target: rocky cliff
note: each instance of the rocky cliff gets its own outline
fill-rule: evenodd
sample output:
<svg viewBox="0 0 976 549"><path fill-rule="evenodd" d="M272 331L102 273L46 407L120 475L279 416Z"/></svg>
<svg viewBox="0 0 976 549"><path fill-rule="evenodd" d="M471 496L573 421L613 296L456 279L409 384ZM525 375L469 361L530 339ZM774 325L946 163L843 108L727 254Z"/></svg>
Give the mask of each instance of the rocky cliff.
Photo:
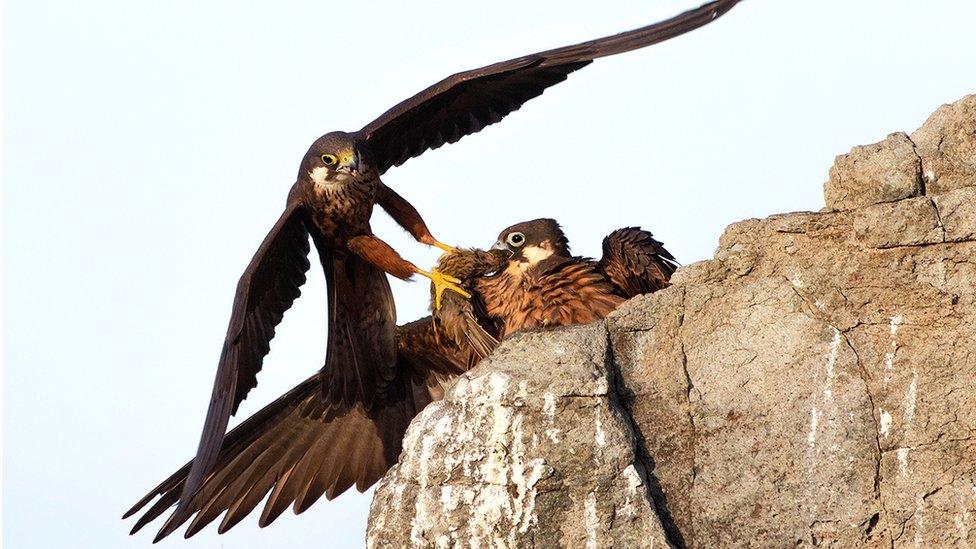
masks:
<svg viewBox="0 0 976 549"><path fill-rule="evenodd" d="M825 186L826 208L818 213L791 213L729 226L713 259L680 268L670 289L628 302L603 323L513 337L412 422L400 462L381 482L374 499L367 538L369 547L579 547L878 546L968 547L976 544L976 95L939 109L911 136L901 133L838 157Z"/></svg>

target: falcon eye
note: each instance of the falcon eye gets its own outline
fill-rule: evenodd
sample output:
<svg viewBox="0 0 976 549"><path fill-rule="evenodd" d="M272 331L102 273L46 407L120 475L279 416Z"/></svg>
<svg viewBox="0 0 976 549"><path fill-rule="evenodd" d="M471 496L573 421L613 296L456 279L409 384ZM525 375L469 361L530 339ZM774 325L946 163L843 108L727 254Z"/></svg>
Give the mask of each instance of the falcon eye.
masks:
<svg viewBox="0 0 976 549"><path fill-rule="evenodd" d="M327 166L333 166L337 164L338 160L337 156L330 154L323 154L321 157L323 164Z"/></svg>
<svg viewBox="0 0 976 549"><path fill-rule="evenodd" d="M512 246L517 247L521 247L525 241L525 237L523 233L517 232L512 232L507 238L507 243Z"/></svg>

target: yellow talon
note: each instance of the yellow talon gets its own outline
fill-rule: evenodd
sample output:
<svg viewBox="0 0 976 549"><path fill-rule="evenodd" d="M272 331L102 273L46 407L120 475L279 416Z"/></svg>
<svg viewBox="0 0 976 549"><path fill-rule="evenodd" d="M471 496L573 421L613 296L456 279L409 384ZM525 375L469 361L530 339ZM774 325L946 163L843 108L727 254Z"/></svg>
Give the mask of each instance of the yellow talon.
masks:
<svg viewBox="0 0 976 549"><path fill-rule="evenodd" d="M434 287L435 299L435 306L436 310L440 310L441 306L441 298L444 291L449 289L469 299L472 297L471 294L458 285L461 280L449 275L440 272L433 268L430 272L418 270L418 273L430 279Z"/></svg>
<svg viewBox="0 0 976 549"><path fill-rule="evenodd" d="M433 245L438 248L447 253L452 253L456 251L456 248L438 241L435 241Z"/></svg>

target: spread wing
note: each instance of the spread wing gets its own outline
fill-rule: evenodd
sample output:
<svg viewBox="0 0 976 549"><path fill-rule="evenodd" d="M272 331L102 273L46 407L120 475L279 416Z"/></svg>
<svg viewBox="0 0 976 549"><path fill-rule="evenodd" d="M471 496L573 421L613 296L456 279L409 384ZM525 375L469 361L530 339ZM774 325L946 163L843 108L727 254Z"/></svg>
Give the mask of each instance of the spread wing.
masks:
<svg viewBox="0 0 976 549"><path fill-rule="evenodd" d="M705 25L727 12L741 0L716 0L667 20L620 34L525 56L450 76L395 106L362 129L357 136L367 142L380 173L424 152L458 140L500 120L529 100L542 94L545 89L566 79L568 75L598 58L634 50L670 39Z"/></svg>
<svg viewBox="0 0 976 549"><path fill-rule="evenodd" d="M219 361L215 382L196 457L188 471L188 477L176 514L185 514L185 502L195 493L216 462L229 419L251 388L256 386L256 376L270 348L269 344L284 313L300 294L300 286L304 283L309 265L307 255L309 251L308 234L304 224L304 212L299 202L290 200L286 209L260 246L238 283L231 318Z"/></svg>
<svg viewBox="0 0 976 549"><path fill-rule="evenodd" d="M362 492L375 483L398 459L403 436L410 422L430 401L442 398L445 383L465 371L471 355L457 348L441 345L430 317L397 328L397 375L391 382L383 399L367 410L360 403L349 407L327 402L322 396L325 377L320 373L308 379L230 431L223 440L215 465L200 489L188 504L186 518L170 517L157 539L173 531L196 513L186 532L188 538L224 513L218 531L222 533L232 527L257 507L269 493L259 520L260 527L271 524L290 504L296 513L303 512L322 496L332 499L354 485ZM125 518L135 514L159 496L134 525L132 534L161 515L178 500L191 466L189 462L154 489L127 512Z"/></svg>
<svg viewBox="0 0 976 549"><path fill-rule="evenodd" d="M678 265L673 256L664 247L662 243L654 239L651 232L642 230L638 227L629 227L616 230L606 237L603 242L603 256L597 266L624 297L630 298L640 294L651 293L668 286L670 278Z"/></svg>

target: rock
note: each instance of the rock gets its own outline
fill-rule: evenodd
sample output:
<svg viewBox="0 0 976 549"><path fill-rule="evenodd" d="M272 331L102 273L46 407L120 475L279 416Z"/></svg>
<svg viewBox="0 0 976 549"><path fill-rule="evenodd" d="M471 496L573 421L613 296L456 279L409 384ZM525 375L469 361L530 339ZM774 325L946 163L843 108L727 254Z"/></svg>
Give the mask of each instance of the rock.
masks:
<svg viewBox="0 0 976 549"><path fill-rule="evenodd" d="M891 202L925 194L936 195L976 185L976 95L969 95L954 103L941 106L911 137L902 132L894 133L879 143L854 147L850 153L838 156L824 186L825 201L828 209L835 211L847 210L875 204Z"/></svg>
<svg viewBox="0 0 976 549"><path fill-rule="evenodd" d="M926 187L930 193L938 194L965 187L976 186L976 95L970 95L952 104L944 105L935 112L911 137L921 158L922 172Z"/></svg>
<svg viewBox="0 0 976 549"><path fill-rule="evenodd" d="M935 203L930 197L919 197L892 203L872 205L858 211L854 223L855 233L859 241L869 248L881 249L899 246L912 246L944 242L945 232Z"/></svg>
<svg viewBox="0 0 976 549"><path fill-rule="evenodd" d="M665 533L644 486L641 464L636 461L634 435L611 390L606 328L602 325L573 328L542 334L526 334L507 341L481 366L459 379L443 400L428 406L413 422L405 438L402 459L380 482L373 500L367 547L524 547L528 546L607 547L667 547Z"/></svg>
<svg viewBox="0 0 976 549"><path fill-rule="evenodd" d="M951 242L958 242L976 239L976 187L966 187L933 197L945 234L944 239Z"/></svg>
<svg viewBox="0 0 976 549"><path fill-rule="evenodd" d="M644 547L665 545L695 547L968 547L976 544L976 189L968 181L976 115L973 96L940 110L912 137L923 163L937 174L915 193L894 199L891 168L876 161L883 156L899 163L905 140L897 136L848 174L881 189L855 188L824 212L786 214L732 224L723 235L714 259L681 267L666 290L631 300L600 324L517 336L456 383L442 402L432 404L411 425L400 462L379 485L371 512L368 541L372 547ZM942 147L929 147L930 134L945 136Z"/></svg>
<svg viewBox="0 0 976 549"><path fill-rule="evenodd" d="M892 133L884 141L870 145L854 147L850 153L838 156L829 173L829 179L824 188L825 200L828 207L833 210L846 210L868 205L894 201L922 195L921 161L915 150L915 146L905 133Z"/></svg>

